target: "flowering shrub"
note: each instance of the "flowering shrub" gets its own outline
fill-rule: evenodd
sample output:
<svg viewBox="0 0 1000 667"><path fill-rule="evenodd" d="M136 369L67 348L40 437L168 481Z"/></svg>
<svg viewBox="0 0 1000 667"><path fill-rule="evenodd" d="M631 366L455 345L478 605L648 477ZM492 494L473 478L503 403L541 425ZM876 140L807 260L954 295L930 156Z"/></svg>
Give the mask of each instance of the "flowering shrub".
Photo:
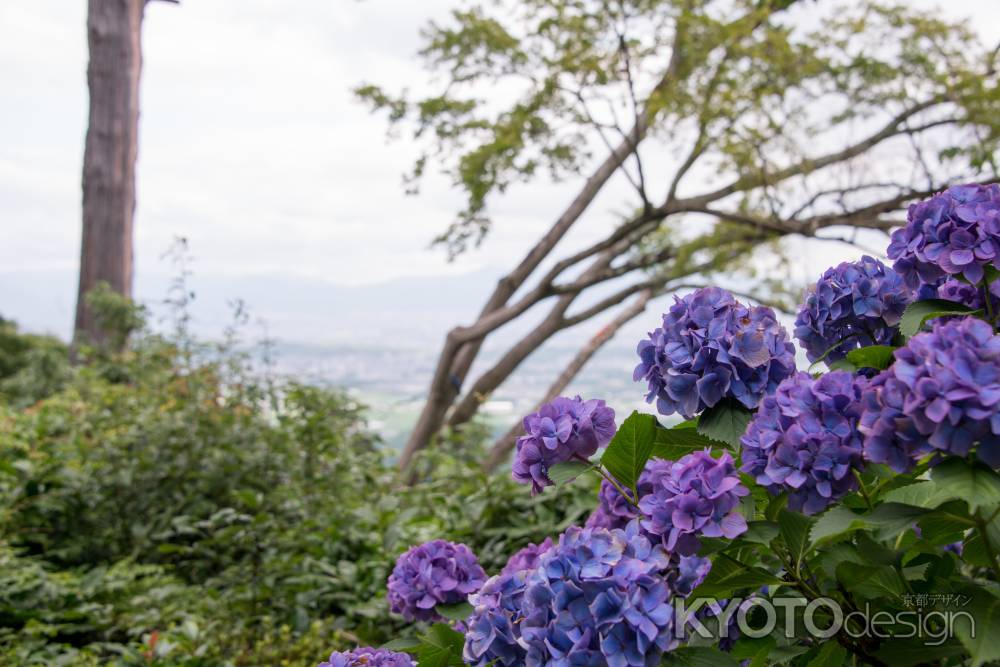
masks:
<svg viewBox="0 0 1000 667"><path fill-rule="evenodd" d="M521 638L526 650L525 665L545 665L555 661L567 664L598 664L606 660L608 665L640 667L670 647L673 615L667 583L656 574L668 566L669 558L661 546L654 546L633 526L631 530L580 529L572 527L561 537L558 546L543 555L539 567L526 577Z"/></svg>
<svg viewBox="0 0 1000 667"><path fill-rule="evenodd" d="M905 347L895 350L896 362L874 380L866 396L860 427L865 436L864 451L868 460L889 465L892 469L901 472L909 468L922 456L930 452L945 452L964 457L978 444L977 456L993 467L1000 465L1000 341L988 323L970 317L934 325L932 331L915 335Z"/></svg>
<svg viewBox="0 0 1000 667"><path fill-rule="evenodd" d="M471 550L463 544L457 544L441 540L434 540L412 548L400 556L388 580L388 598L391 610L409 620L433 620L442 618L434 609L439 605L449 605L465 601L469 594L476 592L485 581L486 575Z"/></svg>
<svg viewBox="0 0 1000 667"><path fill-rule="evenodd" d="M320 663L318 667L412 667L416 664L406 653L398 653L382 649L374 649L366 647L346 652L336 652L331 655L328 661Z"/></svg>
<svg viewBox="0 0 1000 667"><path fill-rule="evenodd" d="M905 308L911 300L911 290L907 288L900 276L872 257L865 256L857 262L846 262L826 271L808 294L795 322L795 335L805 350L810 361L814 362L823 359L833 362L843 359L850 350L863 346L889 344L897 334L899 322Z"/></svg>
<svg viewBox="0 0 1000 667"><path fill-rule="evenodd" d="M726 452L716 460L708 451L700 451L687 455L676 462L654 461L650 468L651 492L641 498L639 506L643 516L641 524L650 534L660 537L667 550L684 555L693 555L699 547L698 536L735 538L747 530L747 522L738 509L740 497L748 495L748 489L741 484L731 456Z"/></svg>
<svg viewBox="0 0 1000 667"><path fill-rule="evenodd" d="M763 306L750 307L739 304L730 293L719 288L706 287L676 301L662 320L662 327L655 329L638 347L640 362L632 374L635 380L646 380L648 387L647 402L656 401L657 410L664 415L678 413L689 419L727 397L733 398L750 410L783 379L794 371L794 350L783 327L778 323L772 310Z"/></svg>
<svg viewBox="0 0 1000 667"><path fill-rule="evenodd" d="M515 481L531 485L533 495L552 483L548 476L548 469L556 464L565 462L575 457L586 459L609 442L615 431L614 411L601 400L583 400L578 396L573 399L560 397L542 407L539 411L524 418L523 423L526 434L517 440L513 474Z"/></svg>
<svg viewBox="0 0 1000 667"><path fill-rule="evenodd" d="M537 568L541 555L552 547L552 539L550 537L538 544L529 544L514 554L508 561L502 570L500 574L510 574L525 570L529 570Z"/></svg>
<svg viewBox="0 0 1000 667"><path fill-rule="evenodd" d="M652 415L635 412L616 427L613 412L601 401L559 398L525 419L512 474L534 492L596 472L602 477L595 505L583 527L571 526L557 539L529 545L512 555L500 574L487 580L467 548L437 540L403 554L387 586L393 610L419 620L448 619L401 643L424 665L528 666L706 664L874 665L975 664L1000 660L1000 557L1000 372L1000 338L993 328L991 283L996 285L1000 192L996 186L961 186L911 207L908 225L894 234L888 254L897 261L891 270L869 256L826 271L799 310L796 333L811 359L825 358L834 369L820 376L797 371L787 333L768 308L744 306L720 288L703 288L677 300L638 350L640 361L633 378L644 380L660 414L682 413L689 420L667 429ZM957 597L975 625L943 624L922 619L920 633L906 634L905 616L929 608L947 620L941 606L927 601L939 592ZM745 623L758 604L782 605L788 618L763 634ZM841 622L845 609L882 622L890 632L862 632ZM822 603L837 610L819 631L809 610ZM913 612L907 596L923 600ZM685 632L694 621L699 634Z"/></svg>
<svg viewBox="0 0 1000 667"><path fill-rule="evenodd" d="M815 379L807 373L799 373L781 383L773 396L766 397L741 441L742 471L754 476L756 481L773 494L788 491L788 507L811 515L822 510L857 487L854 473L862 468L862 437L858 430L862 392L867 384L866 380L844 371L836 371Z"/></svg>
<svg viewBox="0 0 1000 667"><path fill-rule="evenodd" d="M986 267L1000 268L1000 185L961 185L952 187L928 200L910 206L906 225L893 233L887 253L890 258L895 260L894 268L912 288L916 289L923 283L935 283L946 277L959 276L974 284L980 283L984 277Z"/></svg>

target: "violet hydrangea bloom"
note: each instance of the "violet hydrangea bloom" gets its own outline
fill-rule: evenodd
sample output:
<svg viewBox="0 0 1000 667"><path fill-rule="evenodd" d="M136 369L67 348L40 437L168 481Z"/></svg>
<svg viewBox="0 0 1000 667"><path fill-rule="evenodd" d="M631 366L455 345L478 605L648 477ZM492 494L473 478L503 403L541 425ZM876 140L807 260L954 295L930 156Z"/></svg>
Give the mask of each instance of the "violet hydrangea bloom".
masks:
<svg viewBox="0 0 1000 667"><path fill-rule="evenodd" d="M641 360L633 374L634 381L645 380L648 387L647 402L656 401L657 410L664 415L678 413L689 418L729 397L753 410L765 394L771 392L781 380L795 371L794 348L771 308L760 306L751 307L738 303L731 293L716 287L704 287L676 301L663 317L662 324L639 343L637 350Z"/></svg>
<svg viewBox="0 0 1000 667"><path fill-rule="evenodd" d="M522 665L537 667L545 665L607 665L611 667L643 667L659 664L659 657L675 645L672 635L674 616L669 585L659 574L669 563L669 557L661 545L653 545L639 531L635 522L624 530L613 530L569 528L561 537L558 545L544 554L538 568L528 574L523 599L520 643L527 649Z"/></svg>
<svg viewBox="0 0 1000 667"><path fill-rule="evenodd" d="M909 206L907 225L893 232L887 254L895 261L894 269L903 276L909 286L915 290L922 283L934 284L949 276L962 276L971 283L978 284L983 280L985 266L1000 268L1000 185L956 185L925 201Z"/></svg>
<svg viewBox="0 0 1000 667"><path fill-rule="evenodd" d="M475 555L467 546L438 539L411 548L399 557L388 580L388 599L392 612L400 614L407 620L444 620L435 610L436 605L448 605L465 602L470 594L479 590L487 578Z"/></svg>
<svg viewBox="0 0 1000 667"><path fill-rule="evenodd" d="M861 469L863 464L862 437L857 428L862 408L861 399L867 380L844 371L835 371L817 378L802 372L787 379L779 385L774 395L765 398L758 412L741 439L742 471L752 475L774 495L787 489L789 508L808 514L819 512L854 489L856 482L853 471Z"/></svg>
<svg viewBox="0 0 1000 667"><path fill-rule="evenodd" d="M628 523L640 516L638 510L624 498L612 484L603 478L598 496L599 502L598 506L587 519L586 526L592 528L597 527L609 529L615 528L624 529ZM640 498L650 492L652 487L647 469L640 474L637 483L637 488Z"/></svg>
<svg viewBox="0 0 1000 667"><path fill-rule="evenodd" d="M876 259L865 255L860 261L842 263L827 270L809 292L797 316L794 333L806 351L809 361L815 362L822 358L832 363L844 358L849 351L865 345L888 345L898 332L898 326L903 312L912 299L912 291L904 283L901 276Z"/></svg>
<svg viewBox="0 0 1000 667"><path fill-rule="evenodd" d="M932 330L912 336L906 346L895 351L895 363L871 381L864 393L859 429L864 435L864 455L869 461L887 464L898 472L908 470L915 460L931 452L941 452L965 457L976 444L979 458L993 467L1000 467L1000 336L995 335L990 325L976 318L968 317L934 324Z"/></svg>
<svg viewBox="0 0 1000 667"><path fill-rule="evenodd" d="M499 667L511 667L525 664L526 650L520 641L525 583L525 579L531 572L526 570L500 573L489 579L478 593L471 596L470 600L475 610L467 621L463 658L466 664L481 667L492 665Z"/></svg>
<svg viewBox="0 0 1000 667"><path fill-rule="evenodd" d="M675 462L654 459L649 468L653 491L640 499L639 505L644 517L640 524L649 533L660 537L666 548L681 555L693 555L699 547L698 536L735 538L747 530L747 524L739 509L740 498L749 494L749 490L741 484L732 457L726 452L717 460L707 450L694 452Z"/></svg>
<svg viewBox="0 0 1000 667"><path fill-rule="evenodd" d="M501 572L501 574L508 574L524 570L536 569L540 556L553 546L551 537L547 537L546 539L538 544L530 543L510 557Z"/></svg>
<svg viewBox="0 0 1000 667"><path fill-rule="evenodd" d="M407 654L394 652L384 649L375 649L367 647L363 647L346 652L334 652L327 661L320 663L317 667L415 667L416 663Z"/></svg>
<svg viewBox="0 0 1000 667"><path fill-rule="evenodd" d="M594 399L585 401L578 396L572 399L559 397L541 407L539 411L524 417L523 424L526 434L518 438L512 473L514 479L520 483L531 484L533 496L552 483L548 476L550 466L576 458L587 459L612 439L616 430L614 410L606 405L603 400Z"/></svg>

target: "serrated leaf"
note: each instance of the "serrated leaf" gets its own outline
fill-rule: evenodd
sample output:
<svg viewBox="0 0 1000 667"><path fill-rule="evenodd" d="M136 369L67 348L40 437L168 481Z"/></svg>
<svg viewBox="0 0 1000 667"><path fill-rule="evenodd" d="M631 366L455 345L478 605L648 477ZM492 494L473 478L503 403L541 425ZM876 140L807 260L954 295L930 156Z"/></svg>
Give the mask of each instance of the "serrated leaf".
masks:
<svg viewBox="0 0 1000 667"><path fill-rule="evenodd" d="M898 573L893 567L886 565L867 566L855 563L843 563L836 568L837 579L842 582L847 590L868 599L897 599L905 593L905 587Z"/></svg>
<svg viewBox="0 0 1000 667"><path fill-rule="evenodd" d="M474 612L474 608L468 601L450 605L438 605L434 607L434 611L446 619L456 621L464 621Z"/></svg>
<svg viewBox="0 0 1000 667"><path fill-rule="evenodd" d="M739 663L729 655L711 647L681 646L665 655L661 665L674 665L678 667L738 667Z"/></svg>
<svg viewBox="0 0 1000 667"><path fill-rule="evenodd" d="M947 641L939 646L931 646L926 643L926 638L920 640L902 639L902 640L890 638L882 642L875 655L886 664L895 667L909 667L922 664L934 664L939 660L964 653L962 645L955 641Z"/></svg>
<svg viewBox="0 0 1000 667"><path fill-rule="evenodd" d="M971 656L973 667L989 662L1000 660L1000 599L983 589L970 590L971 602L962 610L968 612L975 621L974 632L967 619L957 619L954 623L954 632Z"/></svg>
<svg viewBox="0 0 1000 667"><path fill-rule="evenodd" d="M908 338L918 333L926 321L939 317L951 315L966 315L980 312L960 303L939 299L929 299L909 304L902 315L899 329L901 334Z"/></svg>
<svg viewBox="0 0 1000 667"><path fill-rule="evenodd" d="M753 417L752 412L736 401L731 399L725 399L708 409L699 417L697 431L712 439L735 448L739 447L739 441Z"/></svg>
<svg viewBox="0 0 1000 667"><path fill-rule="evenodd" d="M788 550L790 556L797 569L800 565L811 546L810 533L813 523L811 518L799 513L790 511L783 508L779 513L778 522L780 534Z"/></svg>
<svg viewBox="0 0 1000 667"><path fill-rule="evenodd" d="M602 455L601 462L611 475L615 477L619 483L628 488L634 489L640 475L653 452L658 425L655 417L635 411L624 421Z"/></svg>
<svg viewBox="0 0 1000 667"><path fill-rule="evenodd" d="M464 644L464 636L445 624L434 624L425 634L420 636L420 643L411 650L416 655L418 663L421 667L446 667L462 665L462 652Z"/></svg>
<svg viewBox="0 0 1000 667"><path fill-rule="evenodd" d="M807 663L807 667L839 667L845 663L847 658L847 650L835 641L828 641L822 645L816 656Z"/></svg>
<svg viewBox="0 0 1000 667"><path fill-rule="evenodd" d="M757 567L747 565L730 557L720 557L713 562L713 566L706 578L691 595L692 600L701 597L727 597L734 591L746 588L756 589L766 585L779 585L785 582L769 572Z"/></svg>
<svg viewBox="0 0 1000 667"><path fill-rule="evenodd" d="M811 540L815 543L834 538L856 530L876 530L879 536L886 536L898 533L908 527L920 517L928 513L928 510L913 506L890 502L884 502L869 514L859 514L844 505L835 505L818 517L811 531Z"/></svg>
<svg viewBox="0 0 1000 667"><path fill-rule="evenodd" d="M721 444L698 432L696 428L691 426L669 428L656 428L652 457L675 461L690 453L703 450Z"/></svg>
<svg viewBox="0 0 1000 667"><path fill-rule="evenodd" d="M581 475L593 469L595 465L581 461L572 461L572 460L552 465L548 470L548 477L556 486L561 485L572 481Z"/></svg>
<svg viewBox="0 0 1000 667"><path fill-rule="evenodd" d="M897 348L885 345L872 345L853 350L848 353L846 357L850 364L857 368L869 368L879 370L884 370L890 366L894 360L893 354Z"/></svg>
<svg viewBox="0 0 1000 667"><path fill-rule="evenodd" d="M381 645L380 648L393 651L402 652L407 652L412 650L419 646L421 642L414 638L397 638Z"/></svg>
<svg viewBox="0 0 1000 667"><path fill-rule="evenodd" d="M748 530L740 536L743 541L767 545L779 534L779 527L777 523L769 521L752 521L748 523Z"/></svg>
<svg viewBox="0 0 1000 667"><path fill-rule="evenodd" d="M931 481L937 486L934 498L939 504L951 499L966 500L972 513L981 509L989 511L1000 505L1000 476L988 466L977 461L968 461L957 458L951 458L932 468Z"/></svg>

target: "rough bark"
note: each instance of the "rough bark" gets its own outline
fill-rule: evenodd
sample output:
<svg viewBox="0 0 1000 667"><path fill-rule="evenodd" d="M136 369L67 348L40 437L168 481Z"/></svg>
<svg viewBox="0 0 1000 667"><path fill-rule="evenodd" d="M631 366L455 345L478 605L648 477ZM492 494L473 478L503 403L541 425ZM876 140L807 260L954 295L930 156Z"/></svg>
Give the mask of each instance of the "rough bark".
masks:
<svg viewBox="0 0 1000 667"><path fill-rule="evenodd" d="M87 25L89 54L87 77L90 96L88 129L86 135L82 182L83 193L80 268L74 335L75 342L105 343L107 336L87 303L86 294L100 282L106 282L116 293L131 296L133 276L133 219L135 207L135 168L137 156L140 76L141 66L141 26L145 0L89 0Z"/></svg>
<svg viewBox="0 0 1000 667"><path fill-rule="evenodd" d="M641 292L635 299L584 345L570 361L547 390L543 398L536 405L535 410L545 403L560 395L598 351L626 324L645 311L649 301L660 293L650 288ZM497 439L492 446L484 465L488 471L492 471L506 460L523 429L519 420L504 434Z"/></svg>

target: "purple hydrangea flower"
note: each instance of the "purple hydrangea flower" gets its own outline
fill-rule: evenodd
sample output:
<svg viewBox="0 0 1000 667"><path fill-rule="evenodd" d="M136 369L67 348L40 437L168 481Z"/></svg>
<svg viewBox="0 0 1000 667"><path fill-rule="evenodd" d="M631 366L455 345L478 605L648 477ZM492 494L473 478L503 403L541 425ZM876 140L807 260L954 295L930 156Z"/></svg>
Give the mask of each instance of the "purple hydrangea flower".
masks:
<svg viewBox="0 0 1000 667"><path fill-rule="evenodd" d="M864 434L864 455L871 462L887 464L896 471L908 470L915 460L931 452L945 452L963 457L978 443L978 456L992 467L1000 467L1000 338L994 334L991 326L979 319L968 317L934 324L932 330L913 336L906 346L895 351L895 363L871 381L864 393L859 429Z"/></svg>
<svg viewBox="0 0 1000 667"><path fill-rule="evenodd" d="M603 478L598 496L599 502L598 506L588 518L585 527L597 527L609 529L615 528L624 529L628 523L640 516L638 510L622 496L614 486ZM640 475L637 481L637 488L640 498L653 490L646 468Z"/></svg>
<svg viewBox="0 0 1000 667"><path fill-rule="evenodd" d="M651 544L639 531L635 522L625 530L582 529L571 526L561 538L558 545L544 554L538 568L528 574L523 597L520 643L527 649L523 662L513 663L536 667L544 665L607 665L611 667L642 667L658 664L659 656L674 645L671 632L674 617L669 586L660 573L670 562L663 546Z"/></svg>
<svg viewBox="0 0 1000 667"><path fill-rule="evenodd" d="M479 590L487 578L475 555L466 545L449 542L438 539L413 547L399 557L388 580L388 600L392 611L403 616L407 620L444 620L435 610L436 605L450 605L466 601L469 595Z"/></svg>
<svg viewBox="0 0 1000 667"><path fill-rule="evenodd" d="M741 439L742 471L752 475L773 494L789 490L788 504L791 509L809 514L819 512L857 487L853 471L863 467L862 437L857 429L862 409L861 398L868 381L844 371L835 371L815 379L807 373L800 372L781 383L774 395L765 398L758 412Z"/></svg>
<svg viewBox="0 0 1000 667"><path fill-rule="evenodd" d="M395 652L383 649L375 649L367 647L363 647L346 652L334 652L327 661L319 663L318 667L415 667L416 663L407 654Z"/></svg>
<svg viewBox="0 0 1000 667"><path fill-rule="evenodd" d="M749 307L738 303L730 292L714 287L706 287L695 291L681 299L675 297L675 303L663 317L662 324L639 343L637 350L641 360L633 374L634 381L645 380L648 386L647 402L656 400L657 410L664 415L678 413L689 418L729 397L753 410L765 394L770 392L795 369L794 349L784 328L778 323L772 310L764 306Z"/></svg>
<svg viewBox="0 0 1000 667"><path fill-rule="evenodd" d="M856 262L845 262L827 270L809 292L797 316L794 333L806 351L810 361L815 362L822 358L831 363L844 358L848 352L861 346L889 344L898 332L898 325L903 312L912 299L912 292L904 283L900 275L889 269L881 262L868 255Z"/></svg>
<svg viewBox="0 0 1000 667"><path fill-rule="evenodd" d="M499 667L509 667L525 664L526 649L520 643L525 581L530 571L520 570L500 574L489 579L479 592L469 598L476 611L468 618L463 655L465 663L477 667L492 665Z"/></svg>
<svg viewBox="0 0 1000 667"><path fill-rule="evenodd" d="M639 505L643 514L642 527L651 534L659 536L668 550L683 555L693 555L699 547L698 536L735 538L747 530L747 524L739 509L740 498L749 494L749 490L741 484L731 456L726 452L717 460L707 451L697 451L674 462L654 459L648 467L653 491L640 499Z"/></svg>
<svg viewBox="0 0 1000 667"><path fill-rule="evenodd" d="M614 410L606 405L604 401L595 399L585 401L578 396L572 399L560 397L541 407L539 411L524 417L523 424L526 434L517 439L515 459L513 465L513 478L520 483L531 484L533 496L552 483L548 476L550 466L576 458L587 459L612 439L616 430Z"/></svg>
<svg viewBox="0 0 1000 667"><path fill-rule="evenodd" d="M694 589L703 582L713 566L710 559L696 555L682 556L675 554L672 558L672 566L666 576L668 582L674 594L683 597L689 596Z"/></svg>
<svg viewBox="0 0 1000 667"><path fill-rule="evenodd" d="M956 185L925 201L910 206L907 225L893 232L887 254L895 261L894 269L903 276L909 286L915 290L923 283L936 284L944 277L961 275L971 283L978 284L983 280L985 266L1000 268L1000 185Z"/></svg>
<svg viewBox="0 0 1000 667"><path fill-rule="evenodd" d="M511 556L502 570L500 574L509 574L524 570L536 569L540 556L545 552L552 547L552 539L549 537L538 544L530 543Z"/></svg>

